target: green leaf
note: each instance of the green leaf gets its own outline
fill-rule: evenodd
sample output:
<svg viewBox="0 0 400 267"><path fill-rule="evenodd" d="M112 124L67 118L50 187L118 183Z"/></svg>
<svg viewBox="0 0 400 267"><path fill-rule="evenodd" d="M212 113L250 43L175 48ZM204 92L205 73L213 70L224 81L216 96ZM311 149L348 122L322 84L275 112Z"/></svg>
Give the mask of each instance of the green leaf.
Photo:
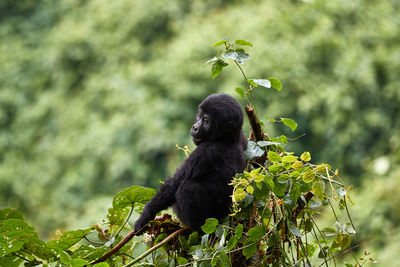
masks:
<svg viewBox="0 0 400 267"><path fill-rule="evenodd" d="M281 156L277 153L273 151L268 151L268 159L273 163L279 163L281 160Z"/></svg>
<svg viewBox="0 0 400 267"><path fill-rule="evenodd" d="M0 221L0 257L2 257L17 251L21 250L24 246L29 243L37 243L40 247L44 247L44 243L38 239L38 235L34 228L26 223L24 220L18 219L8 219Z"/></svg>
<svg viewBox="0 0 400 267"><path fill-rule="evenodd" d="M300 186L297 182L293 182L292 185L292 187L290 193L290 199L294 202L296 202L300 195L301 195Z"/></svg>
<svg viewBox="0 0 400 267"><path fill-rule="evenodd" d="M257 251L257 247L256 243L254 244L252 244L253 242L254 241L246 240L243 245L244 247L242 251L243 255L248 259L253 256L256 252Z"/></svg>
<svg viewBox="0 0 400 267"><path fill-rule="evenodd" d="M294 171L289 174L292 176L292 177L297 179L297 178L301 176L301 173L298 171Z"/></svg>
<svg viewBox="0 0 400 267"><path fill-rule="evenodd" d="M24 216L22 212L16 209L6 208L0 210L0 221L8 219L19 219L24 220Z"/></svg>
<svg viewBox="0 0 400 267"><path fill-rule="evenodd" d="M114 197L113 202L113 208L116 209L122 209L128 206L132 206L133 205L135 207L139 204L143 205L150 201L156 193L155 189L138 186L132 186L130 187L125 189L120 192Z"/></svg>
<svg viewBox="0 0 400 267"><path fill-rule="evenodd" d="M293 163L291 167L294 169L298 169L302 167L303 165L303 163L301 161L297 161Z"/></svg>
<svg viewBox="0 0 400 267"><path fill-rule="evenodd" d="M306 171L302 174L302 178L305 183L309 183L313 181L315 178L315 172L312 170L308 170Z"/></svg>
<svg viewBox="0 0 400 267"><path fill-rule="evenodd" d="M195 245L199 243L199 233L196 231L189 235L188 242L188 244L190 247Z"/></svg>
<svg viewBox="0 0 400 267"><path fill-rule="evenodd" d="M204 233L209 234L213 233L215 231L218 224L218 220L214 218L208 218L203 226L201 226L201 230L202 229Z"/></svg>
<svg viewBox="0 0 400 267"><path fill-rule="evenodd" d="M231 266L231 264L230 260L228 256L225 252L221 251L219 254L218 261L220 264L220 266L229 266L227 267Z"/></svg>
<svg viewBox="0 0 400 267"><path fill-rule="evenodd" d="M246 189L247 193L252 194L254 193L254 189L253 186L250 185L246 187Z"/></svg>
<svg viewBox="0 0 400 267"><path fill-rule="evenodd" d="M331 236L337 235L336 234L336 230L332 228L325 228L321 230L322 234L328 237Z"/></svg>
<svg viewBox="0 0 400 267"><path fill-rule="evenodd" d="M248 144L247 148L245 152L246 159L250 160L254 158L255 157L261 157L265 152L265 150L261 149L257 144L257 143L253 141L249 141Z"/></svg>
<svg viewBox="0 0 400 267"><path fill-rule="evenodd" d="M50 241L46 243L46 247L58 250L65 250L69 248L78 242L82 239L93 230L92 228L88 228L86 229L85 229L70 231L63 233L61 237L57 240L50 240Z"/></svg>
<svg viewBox="0 0 400 267"><path fill-rule="evenodd" d="M250 47L254 46L249 42L244 40L237 40L236 39L235 44L240 45L252 46Z"/></svg>
<svg viewBox="0 0 400 267"><path fill-rule="evenodd" d="M273 88L279 91L282 89L282 84L278 79L271 77L268 78L268 79L270 82Z"/></svg>
<svg viewBox="0 0 400 267"><path fill-rule="evenodd" d="M265 141L258 141L257 144L259 147L264 147L274 145L281 145L281 144L277 142Z"/></svg>
<svg viewBox="0 0 400 267"><path fill-rule="evenodd" d="M347 248L351 243L351 237L348 235L343 235L342 240L341 238L340 246L341 250L343 250Z"/></svg>
<svg viewBox="0 0 400 267"><path fill-rule="evenodd" d="M290 223L288 229L289 227L289 230L293 235L297 237L301 237L301 233L299 229L292 223Z"/></svg>
<svg viewBox="0 0 400 267"><path fill-rule="evenodd" d="M220 253L214 253L214 254L211 260L211 266L216 266L218 259L218 254Z"/></svg>
<svg viewBox="0 0 400 267"><path fill-rule="evenodd" d="M266 227L263 225L259 225L252 228L247 232L249 242L250 241L256 241L263 237L265 235L266 231Z"/></svg>
<svg viewBox="0 0 400 267"><path fill-rule="evenodd" d="M229 41L227 40L222 40L220 41L219 41L213 44L211 47L214 47L222 45L227 43Z"/></svg>
<svg viewBox="0 0 400 267"><path fill-rule="evenodd" d="M311 154L309 152L305 152L301 155L300 159L301 157L301 161L302 160L307 162L311 160Z"/></svg>
<svg viewBox="0 0 400 267"><path fill-rule="evenodd" d="M321 198L319 199L324 199L325 186L325 182L321 181L315 181L312 186L312 189L316 197Z"/></svg>
<svg viewBox="0 0 400 267"><path fill-rule="evenodd" d="M247 82L253 86L256 87L258 87L258 84L254 83L254 80L252 79L248 79Z"/></svg>
<svg viewBox="0 0 400 267"><path fill-rule="evenodd" d="M293 131L295 131L298 125L297 124L294 120L287 118L281 118L282 122L287 126Z"/></svg>
<svg viewBox="0 0 400 267"><path fill-rule="evenodd" d="M178 257L177 259L178 265L184 265L188 263L188 259L182 257Z"/></svg>
<svg viewBox="0 0 400 267"><path fill-rule="evenodd" d="M272 178L268 177L267 176L264 180L267 185L268 185L269 189L273 190L275 186L273 181Z"/></svg>
<svg viewBox="0 0 400 267"><path fill-rule="evenodd" d="M285 194L285 192L287 185L286 183L279 183L278 182L274 183L274 185L273 192L279 197L283 197Z"/></svg>
<svg viewBox="0 0 400 267"><path fill-rule="evenodd" d="M212 59L208 60L205 64L213 63L219 60L219 58L217 57L213 57Z"/></svg>
<svg viewBox="0 0 400 267"><path fill-rule="evenodd" d="M243 231L244 226L241 224L240 224L236 226L235 231L235 236L238 240L242 237Z"/></svg>
<svg viewBox="0 0 400 267"><path fill-rule="evenodd" d="M251 80L256 84L266 88L270 88L271 86L271 84L269 80L263 79L255 79Z"/></svg>
<svg viewBox="0 0 400 267"><path fill-rule="evenodd" d="M228 242L227 246L227 250L231 250L232 249L236 246L238 239L234 236L232 236Z"/></svg>
<svg viewBox="0 0 400 267"><path fill-rule="evenodd" d="M331 169L331 166L329 164L323 163L318 165L314 168L314 172L315 170L316 172L326 174L324 173L328 172L326 171Z"/></svg>
<svg viewBox="0 0 400 267"><path fill-rule="evenodd" d="M296 161L298 158L297 156L289 155L282 157L282 162L288 162L292 163Z"/></svg>
<svg viewBox="0 0 400 267"><path fill-rule="evenodd" d="M221 72L224 67L228 66L228 63L224 62L224 61L219 59L213 63L211 68L212 76L213 79L220 75Z"/></svg>
<svg viewBox="0 0 400 267"><path fill-rule="evenodd" d="M277 179L277 182L283 184L285 184L289 181L290 177L288 174L284 174L280 175Z"/></svg>
<svg viewBox="0 0 400 267"><path fill-rule="evenodd" d="M235 90L240 96L240 97L244 98L245 96L245 90L244 89L240 87L236 87Z"/></svg>
<svg viewBox="0 0 400 267"><path fill-rule="evenodd" d="M269 235L267 243L268 246L271 247L275 245L280 241L280 237L278 231L277 231L273 232L273 233Z"/></svg>
<svg viewBox="0 0 400 267"><path fill-rule="evenodd" d="M269 171L275 174L281 172L279 171L283 170L283 166L282 165L274 164L275 165L271 165L268 167Z"/></svg>
<svg viewBox="0 0 400 267"><path fill-rule="evenodd" d="M234 192L233 197L235 202L237 202L244 199L246 197L246 193L243 188L237 188Z"/></svg>
<svg viewBox="0 0 400 267"><path fill-rule="evenodd" d="M68 265L71 263L71 259L72 260L70 255L65 251L61 251L59 255L60 259L60 260L63 264Z"/></svg>
<svg viewBox="0 0 400 267"><path fill-rule="evenodd" d="M246 59L247 61L250 57L243 49L239 48L240 49L232 50L234 49L229 49L222 54L222 57L226 58L230 58L236 61L240 64L243 64Z"/></svg>
<svg viewBox="0 0 400 267"><path fill-rule="evenodd" d="M72 259L71 264L72 267L81 267L85 266L88 262L88 261L78 258L74 259ZM97 265L93 265L97 267L100 265L95 264ZM102 267L106 267L109 265L103 266L105 265L101 266Z"/></svg>

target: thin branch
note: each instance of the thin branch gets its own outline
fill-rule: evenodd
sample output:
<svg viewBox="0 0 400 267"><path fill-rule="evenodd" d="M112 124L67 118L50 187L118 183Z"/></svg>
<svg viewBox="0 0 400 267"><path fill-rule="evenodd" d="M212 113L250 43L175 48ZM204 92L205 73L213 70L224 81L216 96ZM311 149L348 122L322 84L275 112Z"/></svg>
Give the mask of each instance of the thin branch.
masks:
<svg viewBox="0 0 400 267"><path fill-rule="evenodd" d="M123 267L127 267L131 266L136 263L140 261L155 250L156 250L164 245L177 236L183 232L191 228L187 227L185 227L178 230L171 234L165 239L161 242L154 246L148 250L131 262L123 266Z"/></svg>
<svg viewBox="0 0 400 267"><path fill-rule="evenodd" d="M234 60L235 63L240 70L245 80L246 85L249 85L248 80L243 70L240 66L236 60Z"/></svg>
<svg viewBox="0 0 400 267"><path fill-rule="evenodd" d="M121 240L118 244L105 254L103 256L96 260L89 263L90 264L94 264L105 261L105 260L109 258L114 254L127 243L130 239L138 233L134 231L136 230L131 230L125 237L125 238ZM139 232L140 234L140 231Z"/></svg>
<svg viewBox="0 0 400 267"><path fill-rule="evenodd" d="M296 220L301 211L303 210L306 205L311 199L314 195L315 194L311 191L309 191L303 195L306 201L305 203L300 196L297 201L297 205L295 209L292 212L294 222L296 222Z"/></svg>
<svg viewBox="0 0 400 267"><path fill-rule="evenodd" d="M134 206L133 202L131 205L131 209L124 223L119 230L115 236L116 237L118 236L129 220L132 214Z"/></svg>
<svg viewBox="0 0 400 267"><path fill-rule="evenodd" d="M251 132L252 131L254 135L255 141L263 141L264 139L264 135L260 124L256 113L254 109L248 106L245 106L245 110L249 120L251 128Z"/></svg>
<svg viewBox="0 0 400 267"><path fill-rule="evenodd" d="M27 262L32 262L28 259L27 259L24 257L20 255L15 252L13 252L12 255L14 255L23 260Z"/></svg>
<svg viewBox="0 0 400 267"><path fill-rule="evenodd" d="M344 204L346 211L348 217L352 226L355 231L355 233L357 238L358 244L360 244L360 240L358 234L358 232L355 227L349 212L346 199L346 196L342 197L344 198Z"/></svg>

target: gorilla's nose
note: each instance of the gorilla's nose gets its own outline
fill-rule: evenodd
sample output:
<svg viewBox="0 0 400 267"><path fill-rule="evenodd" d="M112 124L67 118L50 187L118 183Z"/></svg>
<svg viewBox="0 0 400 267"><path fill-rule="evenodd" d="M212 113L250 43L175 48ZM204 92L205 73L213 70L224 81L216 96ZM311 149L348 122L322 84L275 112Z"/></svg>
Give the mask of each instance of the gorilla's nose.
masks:
<svg viewBox="0 0 400 267"><path fill-rule="evenodd" d="M197 134L198 132L198 127L195 126L197 125L193 125L191 131L193 132L191 133Z"/></svg>

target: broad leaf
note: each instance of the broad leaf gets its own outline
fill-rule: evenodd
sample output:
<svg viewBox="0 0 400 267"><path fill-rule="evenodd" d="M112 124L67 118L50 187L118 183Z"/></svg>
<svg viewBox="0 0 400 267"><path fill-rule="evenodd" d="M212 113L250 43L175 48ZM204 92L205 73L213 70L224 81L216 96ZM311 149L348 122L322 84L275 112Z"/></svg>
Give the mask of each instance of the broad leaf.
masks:
<svg viewBox="0 0 400 267"><path fill-rule="evenodd" d="M201 226L201 230L202 229L204 233L209 234L213 233L215 231L218 224L218 220L214 218L208 218L203 226Z"/></svg>
<svg viewBox="0 0 400 267"><path fill-rule="evenodd" d="M281 156L277 153L273 151L268 151L268 159L273 163L279 163L281 160Z"/></svg>
<svg viewBox="0 0 400 267"><path fill-rule="evenodd" d="M271 86L271 84L269 80L263 79L253 79L253 82L256 84L266 88L270 88Z"/></svg>
<svg viewBox="0 0 400 267"><path fill-rule="evenodd" d="M244 256L248 259L254 255L256 253L257 249L257 244L252 241L248 240L246 240L243 245L246 248L243 248L242 252ZM255 244L252 244L253 243Z"/></svg>
<svg viewBox="0 0 400 267"><path fill-rule="evenodd" d="M240 87L236 87L235 90L240 96L240 97L244 98L246 95L245 94L245 90L244 89Z"/></svg>
<svg viewBox="0 0 400 267"><path fill-rule="evenodd" d="M309 152L305 152L301 155L300 159L301 157L301 161L302 160L307 162L311 160L311 154Z"/></svg>
<svg viewBox="0 0 400 267"><path fill-rule="evenodd" d="M86 229L70 231L63 233L61 237L57 240L52 240L46 243L46 247L58 250L65 250L69 248L81 240L94 229L91 228Z"/></svg>
<svg viewBox="0 0 400 267"><path fill-rule="evenodd" d="M312 187L312 189L316 197L321 198L319 199L324 199L325 185L326 184L322 181L315 181Z"/></svg>
<svg viewBox="0 0 400 267"><path fill-rule="evenodd" d="M258 146L256 142L252 141L249 141L248 144L247 149L245 152L246 159L248 159L249 160L255 158L253 157L258 157L262 156L265 152L265 150L264 150Z"/></svg>
<svg viewBox="0 0 400 267"><path fill-rule="evenodd" d="M292 223L290 223L288 229L289 227L289 230L293 235L297 237L301 237L301 233L299 229Z"/></svg>
<svg viewBox="0 0 400 267"><path fill-rule="evenodd" d="M0 258L14 252L21 250L27 243L35 242L40 243L40 246L44 246L44 243L38 239L38 235L34 228L26 223L24 220L18 219L9 219L0 221Z"/></svg>
<svg viewBox="0 0 400 267"><path fill-rule="evenodd" d="M142 205L147 203L155 195L156 191L155 189L138 186L132 186L129 188L127 188L120 192L114 197L113 202L113 208L116 209L122 209L128 206L132 206L132 204L135 208L138 204Z"/></svg>
<svg viewBox="0 0 400 267"><path fill-rule="evenodd" d="M228 66L228 63L224 62L224 61L219 59L213 63L211 68L212 76L213 79L220 75L221 72L224 67Z"/></svg>
<svg viewBox="0 0 400 267"><path fill-rule="evenodd" d="M279 91L282 89L282 85L280 81L278 79L271 77L269 78L268 79L271 84L273 88Z"/></svg>
<svg viewBox="0 0 400 267"><path fill-rule="evenodd" d="M235 44L240 45L252 46L250 47L254 46L249 42L245 40L237 40L236 39Z"/></svg>
<svg viewBox="0 0 400 267"><path fill-rule="evenodd" d="M227 40L223 40L218 42L217 42L212 45L212 47L214 47L222 45L227 43L229 41Z"/></svg>
<svg viewBox="0 0 400 267"><path fill-rule="evenodd" d="M315 172L312 170L308 170L303 173L302 178L305 183L309 183L313 181L315 178Z"/></svg>
<svg viewBox="0 0 400 267"><path fill-rule="evenodd" d="M293 131L295 131L298 125L297 124L294 120L287 118L281 118L282 122L287 126Z"/></svg>
<svg viewBox="0 0 400 267"><path fill-rule="evenodd" d="M249 237L248 240L252 241L256 241L262 238L266 233L266 227L263 225L259 225L250 229L247 233L248 237Z"/></svg>
<svg viewBox="0 0 400 267"><path fill-rule="evenodd" d="M0 222L1 220L12 219L24 219L24 217L23 213L16 209L6 208L0 210Z"/></svg>
<svg viewBox="0 0 400 267"><path fill-rule="evenodd" d="M257 144L258 146L262 147L274 145L280 145L282 144L278 142L264 141L258 141Z"/></svg>
<svg viewBox="0 0 400 267"><path fill-rule="evenodd" d="M230 58L236 61L240 64L243 64L246 59L247 61L250 57L243 49L239 48L240 49L232 50L234 49L229 49L222 54L222 57L226 58Z"/></svg>

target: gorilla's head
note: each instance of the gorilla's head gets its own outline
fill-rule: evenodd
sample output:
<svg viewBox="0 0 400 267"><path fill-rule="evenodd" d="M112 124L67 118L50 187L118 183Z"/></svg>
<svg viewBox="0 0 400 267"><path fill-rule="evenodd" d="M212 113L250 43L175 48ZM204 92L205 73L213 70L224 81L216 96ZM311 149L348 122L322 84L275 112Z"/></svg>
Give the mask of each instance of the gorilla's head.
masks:
<svg viewBox="0 0 400 267"><path fill-rule="evenodd" d="M243 114L239 103L232 97L226 94L213 94L204 99L200 105L199 105L195 123L192 127L191 134L194 142L197 145L204 141L211 141L226 142L230 143L239 141L243 122Z"/></svg>

